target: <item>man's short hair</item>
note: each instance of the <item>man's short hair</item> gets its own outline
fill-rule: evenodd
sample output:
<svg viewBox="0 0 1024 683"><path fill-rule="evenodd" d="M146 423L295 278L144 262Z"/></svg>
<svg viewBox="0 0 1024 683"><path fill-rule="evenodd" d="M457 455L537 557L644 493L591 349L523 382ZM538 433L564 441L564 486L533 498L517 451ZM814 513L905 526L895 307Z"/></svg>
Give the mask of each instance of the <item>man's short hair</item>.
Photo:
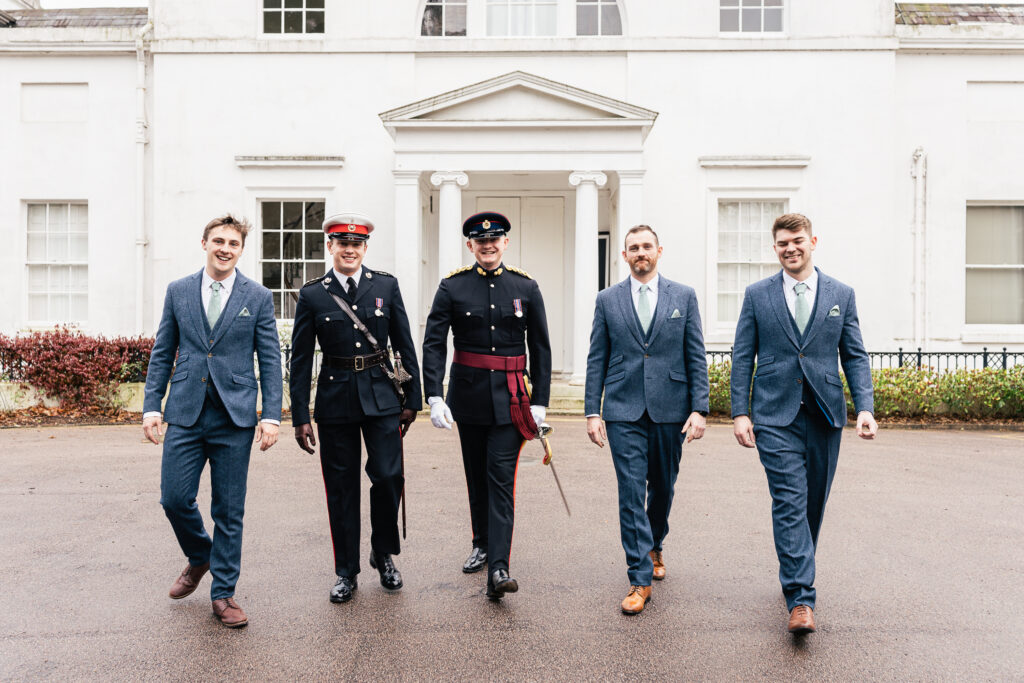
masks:
<svg viewBox="0 0 1024 683"><path fill-rule="evenodd" d="M247 236L252 227L245 218L237 218L229 213L213 219L205 226L203 234L203 241L207 241L211 231L216 228L226 226L236 230L241 234L243 247Z"/></svg>
<svg viewBox="0 0 1024 683"><path fill-rule="evenodd" d="M778 231L783 230L794 232L804 229L809 237L813 236L811 220L799 213L788 213L780 216L775 220L772 229L772 235L774 240Z"/></svg>
<svg viewBox="0 0 1024 683"><path fill-rule="evenodd" d="M631 234L643 232L649 232L654 236L656 245L660 247L660 242L657 234L649 225L643 224L639 224L630 228L627 232L624 238L624 249L625 247L625 242Z"/></svg>

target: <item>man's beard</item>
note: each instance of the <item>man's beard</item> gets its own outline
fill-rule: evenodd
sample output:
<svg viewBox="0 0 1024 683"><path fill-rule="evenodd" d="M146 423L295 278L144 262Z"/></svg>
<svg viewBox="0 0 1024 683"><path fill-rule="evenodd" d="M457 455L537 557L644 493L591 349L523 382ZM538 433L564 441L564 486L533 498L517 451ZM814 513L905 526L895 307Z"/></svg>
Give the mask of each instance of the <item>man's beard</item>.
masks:
<svg viewBox="0 0 1024 683"><path fill-rule="evenodd" d="M653 269L654 263L648 259L645 259L641 261L633 261L630 265L633 274L638 276L647 274Z"/></svg>

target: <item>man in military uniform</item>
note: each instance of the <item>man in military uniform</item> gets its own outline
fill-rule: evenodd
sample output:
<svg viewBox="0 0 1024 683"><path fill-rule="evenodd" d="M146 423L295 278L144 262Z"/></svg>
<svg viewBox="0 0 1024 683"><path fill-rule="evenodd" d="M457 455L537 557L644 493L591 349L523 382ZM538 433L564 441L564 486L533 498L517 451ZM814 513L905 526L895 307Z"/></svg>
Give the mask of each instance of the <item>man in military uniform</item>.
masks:
<svg viewBox="0 0 1024 683"><path fill-rule="evenodd" d="M293 327L290 390L295 438L301 449L313 454L317 441L310 423L309 400L315 345L318 341L323 355L317 386L314 414L320 439L321 460L335 559L336 583L329 596L332 602L346 602L353 597L359 571L361 432L367 451L366 471L370 479L371 551L368 564L379 572L381 585L390 591L402 588L402 578L391 557L400 552L397 515L404 484L401 437L415 419L422 402L414 344L398 283L393 275L361 266L374 225L366 216L346 212L328 218L323 225L334 267L324 275L305 284L300 291ZM387 351L389 340L413 379L404 385L406 396L402 404L389 374L393 370ZM358 322L345 313L338 299L345 302Z"/></svg>
<svg viewBox="0 0 1024 683"><path fill-rule="evenodd" d="M509 558L514 518L514 490L519 454L525 441L533 438L544 419L550 391L551 353L544 305L538 284L523 271L503 264L502 256L509 243L507 233L511 228L507 217L489 211L468 217L462 228L477 264L452 271L440 283L427 321L423 349L424 390L431 408L431 422L436 427L449 429L457 422L467 483L473 532L473 551L462 570L471 573L488 564L487 596L494 599L518 590L517 581L509 576ZM449 327L453 333L454 357L450 372L447 403L442 397ZM528 351L532 396L527 394L524 377Z"/></svg>

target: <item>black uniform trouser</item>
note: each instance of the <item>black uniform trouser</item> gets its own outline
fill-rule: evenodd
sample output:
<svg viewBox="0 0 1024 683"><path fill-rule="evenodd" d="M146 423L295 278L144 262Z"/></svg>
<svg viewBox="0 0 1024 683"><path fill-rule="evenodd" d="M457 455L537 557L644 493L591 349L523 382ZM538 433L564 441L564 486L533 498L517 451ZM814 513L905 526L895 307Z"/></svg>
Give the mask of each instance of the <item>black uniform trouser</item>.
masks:
<svg viewBox="0 0 1024 683"><path fill-rule="evenodd" d="M359 422L339 424L318 424L321 460L335 560L335 571L338 576L355 577L359 572L360 510L360 494L361 486L359 468L361 460L360 432L365 442L367 453L366 472L371 482L370 495L371 549L379 554L399 554L398 509L404 482L401 455L402 446L398 414L379 417L365 417Z"/></svg>
<svg viewBox="0 0 1024 683"><path fill-rule="evenodd" d="M497 569L508 569L514 522L514 494L519 455L525 442L514 425L481 425L457 423L469 493L475 547L485 548L488 555L489 573Z"/></svg>

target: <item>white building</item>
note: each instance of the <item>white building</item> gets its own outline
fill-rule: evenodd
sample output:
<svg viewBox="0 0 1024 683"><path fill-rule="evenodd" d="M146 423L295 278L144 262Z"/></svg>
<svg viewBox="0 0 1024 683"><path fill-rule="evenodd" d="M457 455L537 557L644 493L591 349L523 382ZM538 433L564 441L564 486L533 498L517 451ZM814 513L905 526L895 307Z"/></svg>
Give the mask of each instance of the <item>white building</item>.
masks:
<svg viewBox="0 0 1024 683"><path fill-rule="evenodd" d="M545 292L557 375L567 379L583 371L595 293L627 273L618 255L624 230L640 221L654 226L665 249L661 271L697 289L709 348L729 348L744 285L776 270L768 229L777 214L796 210L811 217L820 240L815 263L855 288L868 348L978 349L1024 343L1024 78L1024 5L912 5L884 0L685 0L398 0L364 3L316 0L155 0L148 10L19 10L32 2L7 0L0 10L0 270L0 332L70 322L106 335L155 332L167 282L201 267L200 230L209 219L228 210L248 216L255 225L239 267L277 291L280 317L290 318L296 288L327 269L319 223L323 214L360 209L378 224L366 263L398 275L414 325L422 326L439 278L468 259L459 228L464 215L486 208L506 212L515 226L507 261L531 271Z"/></svg>

